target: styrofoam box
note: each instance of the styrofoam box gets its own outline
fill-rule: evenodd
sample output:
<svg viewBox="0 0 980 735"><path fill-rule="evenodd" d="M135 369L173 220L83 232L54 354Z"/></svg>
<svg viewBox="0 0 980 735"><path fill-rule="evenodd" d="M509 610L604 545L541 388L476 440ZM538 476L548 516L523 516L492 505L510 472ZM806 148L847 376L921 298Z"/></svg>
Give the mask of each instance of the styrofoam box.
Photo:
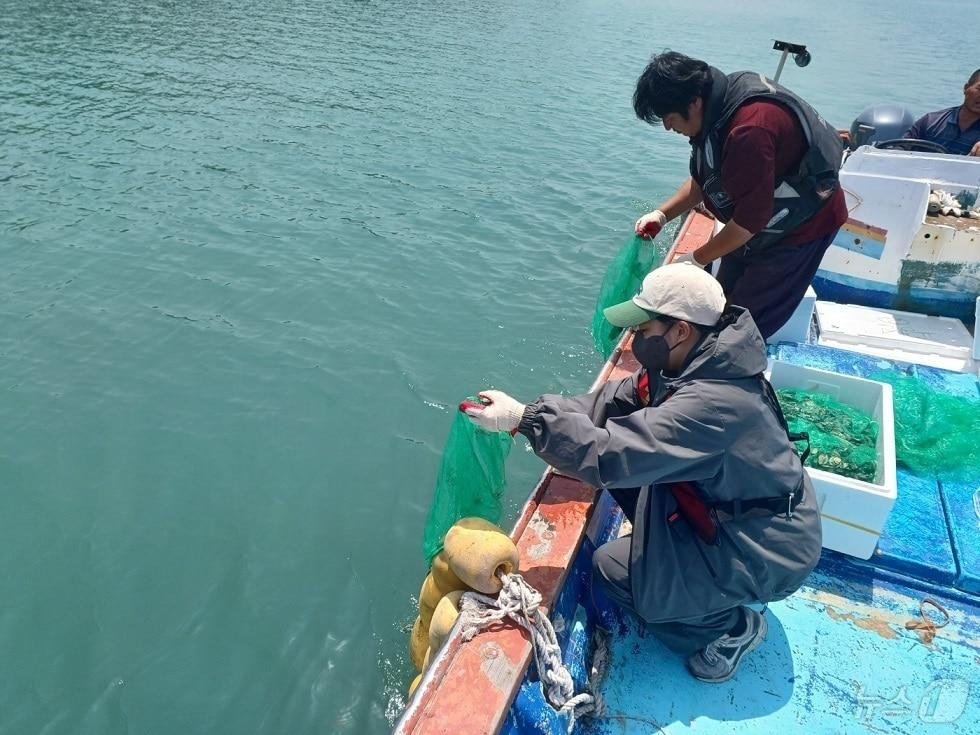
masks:
<svg viewBox="0 0 980 735"><path fill-rule="evenodd" d="M823 522L823 546L863 559L871 558L897 496L897 485L892 390L889 384L771 360L768 373L769 380L776 389L791 388L827 394L833 399L867 413L879 424L877 447L878 461L875 483L865 482L814 468L806 468L815 490Z"/></svg>
<svg viewBox="0 0 980 735"><path fill-rule="evenodd" d="M799 343L807 343L816 302L817 296L812 286L808 286L805 294L786 323L781 327L767 340L767 344L776 344L780 342Z"/></svg>

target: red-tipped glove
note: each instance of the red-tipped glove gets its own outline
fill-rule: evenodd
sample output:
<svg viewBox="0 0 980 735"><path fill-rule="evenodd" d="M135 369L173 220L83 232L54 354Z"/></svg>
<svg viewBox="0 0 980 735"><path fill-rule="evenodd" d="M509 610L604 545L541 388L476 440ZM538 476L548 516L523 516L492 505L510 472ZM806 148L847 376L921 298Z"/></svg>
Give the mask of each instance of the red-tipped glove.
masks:
<svg viewBox="0 0 980 735"><path fill-rule="evenodd" d="M486 402L481 405L470 402L460 403L460 408L470 419L474 424L488 431L505 431L515 433L525 410L526 406L502 391L494 390L486 390L477 394Z"/></svg>
<svg viewBox="0 0 980 735"><path fill-rule="evenodd" d="M637 236L651 239L656 237L660 232L668 220L666 216L661 210L654 210L638 219L635 224L635 232Z"/></svg>

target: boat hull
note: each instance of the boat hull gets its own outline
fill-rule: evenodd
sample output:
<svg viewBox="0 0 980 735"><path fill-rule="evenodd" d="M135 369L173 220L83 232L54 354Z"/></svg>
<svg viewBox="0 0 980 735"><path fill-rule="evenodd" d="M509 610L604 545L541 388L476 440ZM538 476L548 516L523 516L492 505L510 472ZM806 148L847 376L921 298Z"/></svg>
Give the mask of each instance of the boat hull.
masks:
<svg viewBox="0 0 980 735"><path fill-rule="evenodd" d="M878 150L864 147L847 157L839 175L850 215L824 256L812 286L821 300L958 318L972 322L976 299L980 293L980 219L929 214L929 198L934 189L969 198L974 196L980 176L980 159Z"/></svg>
<svg viewBox="0 0 980 735"><path fill-rule="evenodd" d="M897 285L889 285L863 278L821 270L813 278L813 288L821 300L919 313L937 316L953 317L972 323L975 318L976 294L954 290L927 288L901 288Z"/></svg>

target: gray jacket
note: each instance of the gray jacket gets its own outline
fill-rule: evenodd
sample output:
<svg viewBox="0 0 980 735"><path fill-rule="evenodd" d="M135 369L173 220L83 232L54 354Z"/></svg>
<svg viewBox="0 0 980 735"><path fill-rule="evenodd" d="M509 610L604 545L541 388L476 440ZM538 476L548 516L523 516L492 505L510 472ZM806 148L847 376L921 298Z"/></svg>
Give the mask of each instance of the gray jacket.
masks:
<svg viewBox="0 0 980 735"><path fill-rule="evenodd" d="M710 332L693 351L679 377L650 376L650 405L643 404L636 389L642 371L583 396L568 398L547 394L528 406L519 427L539 456L561 472L600 488L635 488L638 494L631 549L630 576L636 611L650 623L702 616L747 602L779 600L797 590L818 561L821 549L821 524L812 486L774 410L764 399L760 375L766 367L765 345L747 310L730 306L718 331ZM792 493L803 481L806 494L789 520L783 515L745 518L720 524L716 544L705 544L685 522L667 522L678 506L664 483L692 481L706 503L775 497Z"/></svg>

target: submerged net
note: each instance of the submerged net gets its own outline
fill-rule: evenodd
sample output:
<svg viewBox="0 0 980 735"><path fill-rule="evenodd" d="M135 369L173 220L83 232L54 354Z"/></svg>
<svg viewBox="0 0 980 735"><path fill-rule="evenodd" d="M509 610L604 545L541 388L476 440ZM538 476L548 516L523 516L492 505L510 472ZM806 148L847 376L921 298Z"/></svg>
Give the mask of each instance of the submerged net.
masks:
<svg viewBox="0 0 980 735"><path fill-rule="evenodd" d="M451 526L460 518L477 516L494 523L499 523L502 508L501 500L505 487L505 463L513 442L509 432L490 432L477 427L461 412L457 412L443 451L442 462L424 532L423 549L428 565L442 548L445 535Z"/></svg>
<svg viewBox="0 0 980 735"><path fill-rule="evenodd" d="M649 240L634 235L609 264L600 288L592 323L592 334L595 348L604 359L608 359L619 339L623 329L612 325L604 318L603 309L627 300L636 294L645 276L653 269L661 264L666 254L666 247Z"/></svg>
<svg viewBox="0 0 980 735"><path fill-rule="evenodd" d="M791 432L805 432L809 434L811 452L805 465L862 481L875 482L877 471L877 449L878 425L870 416L859 410L835 400L825 394L795 389L781 389L776 392ZM801 450L806 444L798 444Z"/></svg>
<svg viewBox="0 0 980 735"><path fill-rule="evenodd" d="M919 476L936 476L950 480L974 480L980 473L980 399L953 396L935 391L918 378L879 372L872 379L892 384L895 421L896 462Z"/></svg>

